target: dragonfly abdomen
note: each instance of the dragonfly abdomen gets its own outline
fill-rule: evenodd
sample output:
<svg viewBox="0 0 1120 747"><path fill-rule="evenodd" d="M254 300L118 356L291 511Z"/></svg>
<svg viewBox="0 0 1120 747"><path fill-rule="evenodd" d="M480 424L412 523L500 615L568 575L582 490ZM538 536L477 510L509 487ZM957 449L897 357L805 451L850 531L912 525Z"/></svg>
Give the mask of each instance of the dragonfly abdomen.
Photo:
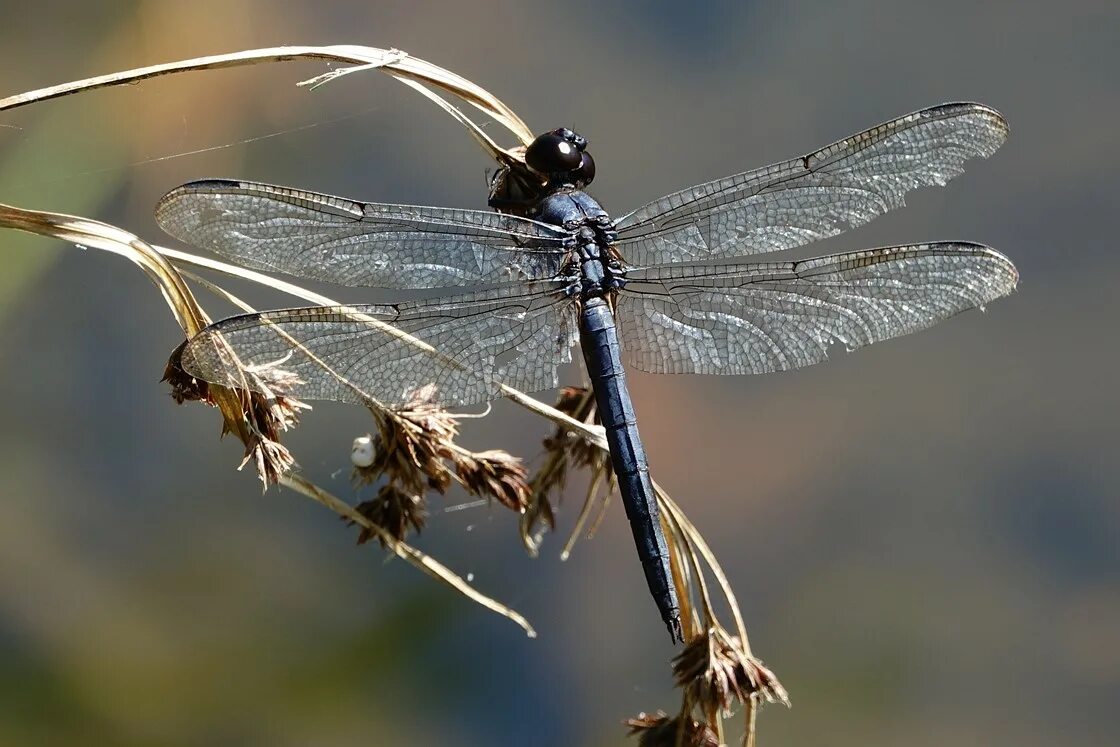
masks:
<svg viewBox="0 0 1120 747"><path fill-rule="evenodd" d="M600 419L605 429L613 469L649 589L673 640L682 641L679 605L672 579L668 548L661 525L657 502L626 381L614 318L608 299L626 282L621 269L609 259L607 245L614 237L613 223L603 208L586 193L575 189L560 189L543 199L539 206L539 219L572 230L577 242L576 251L582 277L580 339L586 366L596 398Z"/></svg>
<svg viewBox="0 0 1120 747"><path fill-rule="evenodd" d="M581 314L581 345L587 369L595 394L601 421L605 429L613 468L649 589L674 640L682 639L679 606L673 585L667 545L661 525L655 494L649 474L648 464L637 427L633 406L627 387L621 359L621 351L612 312L602 296L585 299Z"/></svg>

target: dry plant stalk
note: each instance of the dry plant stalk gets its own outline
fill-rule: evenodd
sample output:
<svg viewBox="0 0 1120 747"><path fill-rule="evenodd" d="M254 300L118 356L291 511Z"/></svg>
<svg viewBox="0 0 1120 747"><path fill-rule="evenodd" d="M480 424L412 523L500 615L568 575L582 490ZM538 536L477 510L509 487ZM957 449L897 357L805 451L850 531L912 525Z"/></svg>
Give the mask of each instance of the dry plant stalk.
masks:
<svg viewBox="0 0 1120 747"><path fill-rule="evenodd" d="M566 559L597 498L605 474L613 477L607 451L559 424L553 434L544 440L544 462L533 477L530 486L530 500L521 520L521 538L528 552L534 557L539 550L543 530L555 528L555 515L550 496L560 496L566 486L569 470L574 467L587 469L593 478L586 500L562 553L562 557ZM599 427L592 391L586 387L564 387L560 391L554 408L586 426Z"/></svg>
<svg viewBox="0 0 1120 747"><path fill-rule="evenodd" d="M265 485L277 483L310 497L359 528L359 543L375 539L387 550L535 635L528 621L513 610L480 593L458 575L404 541L406 535L423 527L427 491L442 493L455 482L474 495L496 501L520 514L521 539L532 554L539 545L539 533L556 522L550 496L561 493L573 467L591 474L586 499L563 555L567 555L597 503L604 510L613 485L602 429L598 424L590 390L563 389L554 408L510 387L502 387L503 395L558 427L546 441L544 462L531 479L519 459L499 450L472 452L457 445L458 420L419 399L396 411L364 396L377 426L372 460L353 471L358 484L385 478L376 498L354 507L294 472L295 460L280 442L280 433L294 426L303 404L290 396L283 372L243 369L248 387L232 389L201 382L183 372L174 354L165 373L177 401L198 400L217 407L223 415L223 432L233 432L246 447L243 465L252 461ZM673 671L683 699L677 716L642 714L626 722L642 746L681 745L709 746L723 744L723 720L740 704L746 714L744 744L754 744L756 708L761 702L789 702L776 677L752 655L740 611L721 568L702 537L668 495L656 487L681 608L687 647L673 660ZM1 99L0 111L74 93L177 73L300 59L322 59L351 65L301 83L313 88L355 71L376 69L415 89L460 123L499 165L523 164L524 146L532 140L532 131L511 109L490 93L455 74L400 51L344 45L323 47L282 47L203 57L89 78ZM117 253L139 265L157 285L188 339L211 322L183 280L195 269L204 269L262 284L319 305L339 305L335 301L295 285L250 270L171 249L152 246L124 230L86 219L0 205L0 226L52 236L71 243ZM500 124L519 142L514 148L502 148L478 125L436 91L458 97ZM715 613L705 578L712 574L732 614L735 633L727 631ZM378 320L364 319L436 356L439 351ZM215 284L199 279L204 286L248 310L252 310Z"/></svg>

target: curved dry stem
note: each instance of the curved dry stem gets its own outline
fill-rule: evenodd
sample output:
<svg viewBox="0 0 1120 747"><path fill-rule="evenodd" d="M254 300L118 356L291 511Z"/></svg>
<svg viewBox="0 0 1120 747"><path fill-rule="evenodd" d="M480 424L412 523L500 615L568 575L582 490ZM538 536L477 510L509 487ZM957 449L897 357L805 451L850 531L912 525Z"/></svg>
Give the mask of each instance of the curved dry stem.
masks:
<svg viewBox="0 0 1120 747"><path fill-rule="evenodd" d="M592 536L596 535L601 524L605 517L613 497L616 485L616 481L612 470L607 477L607 486L605 492L603 501L601 502L599 510L588 531L588 535Z"/></svg>
<svg viewBox="0 0 1120 747"><path fill-rule="evenodd" d="M536 632L527 619L512 609L481 593L460 576L425 553L397 539L342 500L300 476L288 474L280 477L279 483L307 496L338 514L372 532L396 555L432 577L449 586L480 605L512 621L524 629L529 637L536 637Z"/></svg>
<svg viewBox="0 0 1120 747"><path fill-rule="evenodd" d="M675 588L679 590L678 597L682 627L682 633L685 641L690 641L698 635L701 629L695 611L691 579L694 573L698 572L695 564L690 557L687 563L681 561L685 551L677 537L670 535L677 551L670 553L670 568Z"/></svg>
<svg viewBox="0 0 1120 747"><path fill-rule="evenodd" d="M168 260L158 251L135 235L114 226L90 219L52 212L31 210L0 203L0 226L59 239L68 243L100 249L122 256L139 266L160 290L177 321L188 336L199 332L209 321L178 273Z"/></svg>
<svg viewBox="0 0 1120 747"><path fill-rule="evenodd" d="M687 558L697 585L704 611L704 623L702 629L709 627L715 618L714 611L708 588L699 559L694 549L691 534L694 528L672 500L666 502L667 496L662 497L660 487L655 486L663 520L670 530L668 533L677 549L677 555ZM691 584L683 588L683 597L691 592ZM686 576L685 568L681 568L682 576ZM698 635L700 631L692 631Z"/></svg>
<svg viewBox="0 0 1120 747"><path fill-rule="evenodd" d="M409 86L427 98L441 108L467 129L468 132L475 140L491 157L500 162L507 158L511 157L507 151L499 146L482 128L471 120L457 108L418 82L407 79L400 79L401 82Z"/></svg>
<svg viewBox="0 0 1120 747"><path fill-rule="evenodd" d="M603 471L595 470L592 476L584 502L566 542L560 554L560 559L565 562L570 556L571 552L589 517L603 480Z"/></svg>
<svg viewBox="0 0 1120 747"><path fill-rule="evenodd" d="M77 93L107 87L131 84L147 79L171 74L286 61L316 59L352 64L356 67L333 71L303 83L313 88L350 72L373 69L380 70L403 82L411 80L427 83L467 101L508 130L524 145L532 140L532 134L527 125L497 97L473 83L447 70L401 51L354 45L331 45L327 46L291 46L267 48L200 57L154 65L77 80L0 99L0 111Z"/></svg>
<svg viewBox="0 0 1120 747"><path fill-rule="evenodd" d="M745 724L744 747L755 747L757 730L757 717L759 705L754 698L750 698L744 705L745 713Z"/></svg>
<svg viewBox="0 0 1120 747"><path fill-rule="evenodd" d="M666 492L654 481L654 486L660 506L668 513L675 517L681 530L688 536L690 543L701 555L719 584L734 618L737 632L746 653L750 655L750 648L745 625L734 593L716 557L700 533Z"/></svg>

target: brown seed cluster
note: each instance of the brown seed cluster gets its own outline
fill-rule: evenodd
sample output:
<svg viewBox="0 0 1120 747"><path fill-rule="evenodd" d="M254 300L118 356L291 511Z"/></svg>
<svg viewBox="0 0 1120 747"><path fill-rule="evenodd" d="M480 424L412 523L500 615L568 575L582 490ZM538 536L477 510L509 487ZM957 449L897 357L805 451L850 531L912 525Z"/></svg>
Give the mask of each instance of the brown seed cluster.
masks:
<svg viewBox="0 0 1120 747"><path fill-rule="evenodd" d="M597 468L606 465L606 453L580 435L558 427L551 437L545 439L544 446L548 452L562 453L571 466ZM599 420L593 391L586 387L565 387L560 390L555 406L556 409L583 423L598 424Z"/></svg>
<svg viewBox="0 0 1120 747"><path fill-rule="evenodd" d="M165 368L162 381L167 382L171 390L170 394L178 405L188 401L200 401L214 406L209 390L209 383L191 376L182 368L182 353L188 341L183 341L172 353Z"/></svg>
<svg viewBox="0 0 1120 747"><path fill-rule="evenodd" d="M668 717L663 711L652 715L643 713L624 722L630 728L629 735L637 736L640 747L721 747L716 733L710 726L702 722L680 716Z"/></svg>
<svg viewBox="0 0 1120 747"><path fill-rule="evenodd" d="M530 500L530 493L527 472L521 460L501 450L489 450L475 453L465 452L456 454L453 458L458 478L468 492L475 496L494 499L506 507L519 512L524 511Z"/></svg>
<svg viewBox="0 0 1120 747"><path fill-rule="evenodd" d="M458 434L458 423L449 413L426 403L416 402L399 411L372 411L378 430L374 440L374 460L368 467L356 467L353 476L356 484L371 484L384 476L391 483L412 494L422 496L429 488L443 494L455 477L445 462L454 449L453 440Z"/></svg>
<svg viewBox="0 0 1120 747"><path fill-rule="evenodd" d="M757 697L768 701L789 704L787 693L773 673L752 656L737 637L717 625L713 625L707 632L692 639L673 661L676 684L684 690L687 702L694 704L707 714L721 713L725 717L730 716L736 704L747 704L749 699Z"/></svg>
<svg viewBox="0 0 1120 747"><path fill-rule="evenodd" d="M308 409L307 405L289 394L301 381L292 375L281 372L266 381L256 376L254 381L256 388L270 393L248 389L230 389L210 384L192 376L182 368L181 357L185 342L172 353L165 370L163 380L169 383L172 397L179 404L189 401L198 401L220 408L224 414L222 433L235 433L245 445L245 455L240 467L252 461L265 487L274 484L295 465L295 460L288 449L280 443L280 434L298 424L299 410Z"/></svg>
<svg viewBox="0 0 1120 747"><path fill-rule="evenodd" d="M376 525L398 540L402 539L412 531L418 532L423 528L427 514L425 502L420 496L402 491L397 485L390 483L381 487L376 498L365 501L356 506L356 510ZM360 545L376 537L384 548L388 542L385 536L368 527L362 527L357 541Z"/></svg>
<svg viewBox="0 0 1120 747"><path fill-rule="evenodd" d="M606 453L579 434L558 426L552 434L544 440L545 457L542 466L534 475L530 483L531 499L522 518L522 537L528 548L534 552L537 544L536 535L545 528L552 529L555 525L555 514L549 499L563 491L571 468L587 468L593 476L612 474ZM554 407L576 420L590 424L599 423L593 392L585 387L566 387L561 389Z"/></svg>
<svg viewBox="0 0 1120 747"><path fill-rule="evenodd" d="M500 450L472 452L454 443L459 431L458 421L450 414L426 401L422 394L400 411L372 411L379 430L373 439L374 457L369 466L355 466L353 473L355 484L364 485L386 479L376 498L358 505L357 510L398 540L423 527L427 512L425 495L429 489L442 494L456 481L469 493L488 500L494 500L515 511L523 511L529 502L530 492L526 471L520 459ZM358 542L368 541L373 535L369 530L362 530Z"/></svg>

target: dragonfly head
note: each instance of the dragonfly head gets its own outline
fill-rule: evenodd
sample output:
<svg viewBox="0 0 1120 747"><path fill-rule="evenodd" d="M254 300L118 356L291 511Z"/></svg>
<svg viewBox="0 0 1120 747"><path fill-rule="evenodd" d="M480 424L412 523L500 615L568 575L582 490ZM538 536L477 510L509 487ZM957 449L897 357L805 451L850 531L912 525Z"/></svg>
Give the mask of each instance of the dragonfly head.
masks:
<svg viewBox="0 0 1120 747"><path fill-rule="evenodd" d="M539 135L526 149L525 158L527 165L534 171L546 176L550 183L557 185L571 185L581 188L586 186L593 180L595 173L595 164L590 154L586 152L587 140L568 128L561 128Z"/></svg>

